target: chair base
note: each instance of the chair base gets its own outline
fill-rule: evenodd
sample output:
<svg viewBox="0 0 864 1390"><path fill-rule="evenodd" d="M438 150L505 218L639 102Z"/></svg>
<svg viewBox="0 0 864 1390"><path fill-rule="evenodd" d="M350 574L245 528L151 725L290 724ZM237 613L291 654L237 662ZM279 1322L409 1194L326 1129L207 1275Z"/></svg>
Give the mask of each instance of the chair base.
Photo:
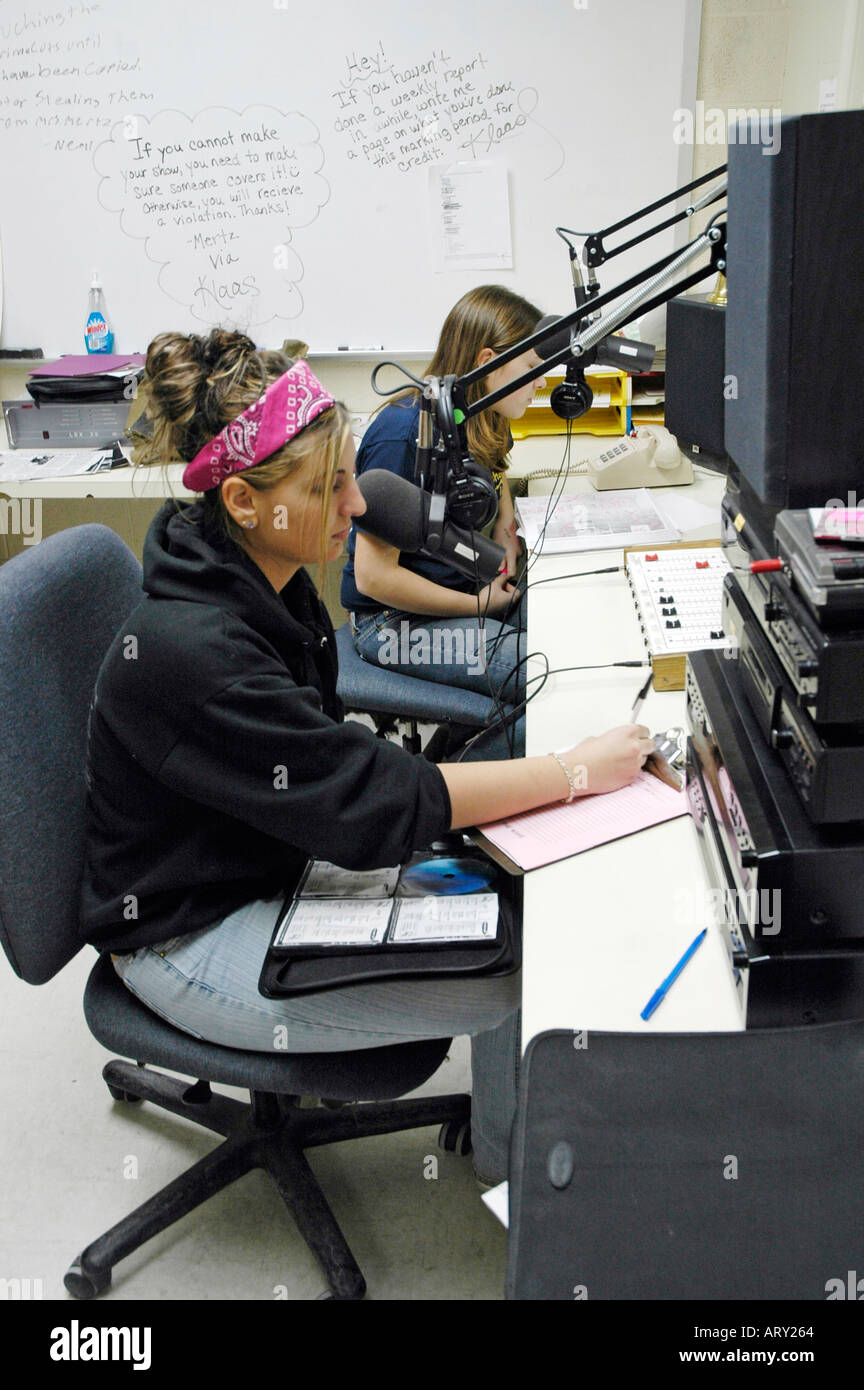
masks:
<svg viewBox="0 0 864 1390"><path fill-rule="evenodd" d="M401 734L402 747L414 756L422 751L422 741L419 733L417 719L411 716L365 710L347 711L347 713L366 713L372 719L377 737L386 741L392 734L398 734L400 724L407 725L407 731Z"/></svg>
<svg viewBox="0 0 864 1390"><path fill-rule="evenodd" d="M191 1083L116 1058L106 1065L102 1074L114 1099L126 1101L148 1100L224 1136L224 1142L90 1245L75 1260L64 1278L66 1290L80 1300L94 1297L110 1286L114 1265L217 1192L257 1166L269 1172L299 1230L318 1261L334 1300L362 1299L367 1285L304 1155L304 1150L333 1142L441 1124L447 1128L446 1148L458 1147L454 1136L466 1133L470 1115L470 1098L465 1095L434 1096L427 1099L351 1103L340 1109L300 1109L297 1098L252 1090L248 1104L212 1091L207 1081ZM459 1151L469 1151L466 1138Z"/></svg>
<svg viewBox="0 0 864 1390"><path fill-rule="evenodd" d="M398 734L400 724L407 725L407 732L402 733L401 742L406 751L415 755L421 753L429 762L438 763L458 752L471 737L481 732L482 726L447 721L438 723L424 746L419 732L417 720L409 716L375 712L367 710L349 710L348 713L366 713L373 721L377 738L388 739L391 735Z"/></svg>

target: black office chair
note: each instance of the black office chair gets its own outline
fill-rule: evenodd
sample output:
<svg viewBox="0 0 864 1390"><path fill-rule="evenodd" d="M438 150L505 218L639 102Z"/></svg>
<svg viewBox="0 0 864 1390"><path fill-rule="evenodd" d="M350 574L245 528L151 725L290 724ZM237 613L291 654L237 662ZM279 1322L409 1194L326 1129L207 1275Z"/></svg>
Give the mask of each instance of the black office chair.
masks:
<svg viewBox="0 0 864 1390"><path fill-rule="evenodd" d="M111 1060L102 1072L115 1101L147 1100L225 1136L223 1143L84 1250L64 1277L67 1290L77 1298L90 1298L109 1287L114 1264L238 1177L257 1166L267 1170L323 1270L334 1299L362 1298L366 1285L305 1158L303 1149L347 1139L441 1124L444 1148L469 1152L469 1097L456 1095L397 1102L433 1075L448 1052L449 1038L340 1053L289 1055L252 1053L199 1041L166 1023L131 996L105 956L96 963L85 989L84 1013L92 1034L107 1047L136 1061ZM0 567L0 939L16 974L31 984L50 980L81 948L78 917L84 841L86 722L97 672L111 640L141 596L140 567L122 541L106 527L91 524L56 534ZM211 1081L249 1089L250 1105L211 1091ZM311 1095L360 1104L304 1109L297 1098ZM145 1069L149 1062L199 1079L188 1082Z"/></svg>
<svg viewBox="0 0 864 1390"><path fill-rule="evenodd" d="M589 1300L824 1300L860 1268L864 1222L864 1022L701 1035L546 1032L532 1039L524 1060L511 1147L507 1295L510 1299Z"/></svg>

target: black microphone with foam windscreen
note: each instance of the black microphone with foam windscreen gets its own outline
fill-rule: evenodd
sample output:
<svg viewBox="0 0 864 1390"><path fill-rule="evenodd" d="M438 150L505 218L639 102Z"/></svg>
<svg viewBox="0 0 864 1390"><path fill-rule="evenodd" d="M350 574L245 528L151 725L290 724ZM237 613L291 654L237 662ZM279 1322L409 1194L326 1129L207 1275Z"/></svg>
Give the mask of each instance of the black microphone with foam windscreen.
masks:
<svg viewBox="0 0 864 1390"><path fill-rule="evenodd" d="M444 523L440 544L434 551L425 549L429 526L430 495L399 475L384 469L370 469L358 478L358 487L366 503L366 511L354 521L357 527L407 553L420 553L439 560L484 585L490 583L498 573L505 557L504 549L477 533Z"/></svg>

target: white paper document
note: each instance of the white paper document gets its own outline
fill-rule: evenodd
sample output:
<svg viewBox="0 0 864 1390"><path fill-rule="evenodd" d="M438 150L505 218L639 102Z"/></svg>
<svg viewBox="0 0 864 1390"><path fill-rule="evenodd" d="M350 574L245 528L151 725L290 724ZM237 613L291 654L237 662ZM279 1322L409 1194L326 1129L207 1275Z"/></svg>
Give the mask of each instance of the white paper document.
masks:
<svg viewBox="0 0 864 1390"><path fill-rule="evenodd" d="M274 946L379 946L385 937L393 907L393 899L325 899L303 898L296 901L274 941Z"/></svg>
<svg viewBox="0 0 864 1390"><path fill-rule="evenodd" d="M598 492L583 492L561 495L557 498L546 496L516 498L514 505L528 548L548 554L670 543L680 539L679 533L659 510L647 488Z"/></svg>
<svg viewBox="0 0 864 1390"><path fill-rule="evenodd" d="M0 483L49 477L54 478L108 470L111 466L113 455L111 449L95 451L75 449L57 451L19 449L0 452Z"/></svg>
<svg viewBox="0 0 864 1390"><path fill-rule="evenodd" d="M496 894L471 894L473 895L430 896L420 899L404 899L400 901L397 920L391 934L392 942L427 941L492 941L496 938L498 918L498 899Z"/></svg>
<svg viewBox="0 0 864 1390"><path fill-rule="evenodd" d="M512 269L513 264L508 176L506 166L492 161L472 161L429 169L429 189L434 268L439 272L457 269Z"/></svg>
<svg viewBox="0 0 864 1390"><path fill-rule="evenodd" d="M705 531L711 536L720 536L720 514L717 506L712 507L683 493L677 493L670 488L663 497L663 507L669 521L683 533L692 533Z"/></svg>
<svg viewBox="0 0 864 1390"><path fill-rule="evenodd" d="M392 897L398 881L400 870L399 866L366 871L344 869L329 862L316 860L311 863L298 891L298 896L304 898L385 898Z"/></svg>
<svg viewBox="0 0 864 1390"><path fill-rule="evenodd" d="M506 1181L481 1194L481 1199L484 1203L505 1228L509 1228L509 1185Z"/></svg>

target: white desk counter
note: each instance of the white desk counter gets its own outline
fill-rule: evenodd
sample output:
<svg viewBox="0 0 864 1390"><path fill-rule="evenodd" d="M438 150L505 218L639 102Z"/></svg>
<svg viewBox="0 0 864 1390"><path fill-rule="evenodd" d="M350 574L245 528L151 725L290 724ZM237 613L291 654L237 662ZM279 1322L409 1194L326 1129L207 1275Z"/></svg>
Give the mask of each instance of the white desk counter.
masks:
<svg viewBox="0 0 864 1390"><path fill-rule="evenodd" d="M8 481L0 483L0 494L10 497L27 497L48 500L123 500L127 502L153 500L154 504L171 496L181 499L191 499L195 494L184 488L182 481L184 464L178 463L166 466L140 467L127 466L100 473L29 479L20 481Z"/></svg>
<svg viewBox="0 0 864 1390"><path fill-rule="evenodd" d="M706 921L702 909L708 887L692 821L684 817L526 874L523 973L523 1043L548 1028L596 1029L607 1031L730 1031L742 1028L719 930L713 926L702 946L648 1023L638 1014ZM529 651L543 650L552 668L646 657L628 583L621 572L543 584L529 596ZM616 668L553 675L527 710L527 754L546 753L628 721L633 702L648 669ZM531 569L531 580L581 572L623 562L621 550L541 557ZM685 692L656 692L651 689L638 719L656 732L684 722ZM716 505L718 511L724 485L720 479L701 477L689 491ZM693 912L683 911L682 893L692 896ZM529 662L529 676L543 667L541 661Z"/></svg>

